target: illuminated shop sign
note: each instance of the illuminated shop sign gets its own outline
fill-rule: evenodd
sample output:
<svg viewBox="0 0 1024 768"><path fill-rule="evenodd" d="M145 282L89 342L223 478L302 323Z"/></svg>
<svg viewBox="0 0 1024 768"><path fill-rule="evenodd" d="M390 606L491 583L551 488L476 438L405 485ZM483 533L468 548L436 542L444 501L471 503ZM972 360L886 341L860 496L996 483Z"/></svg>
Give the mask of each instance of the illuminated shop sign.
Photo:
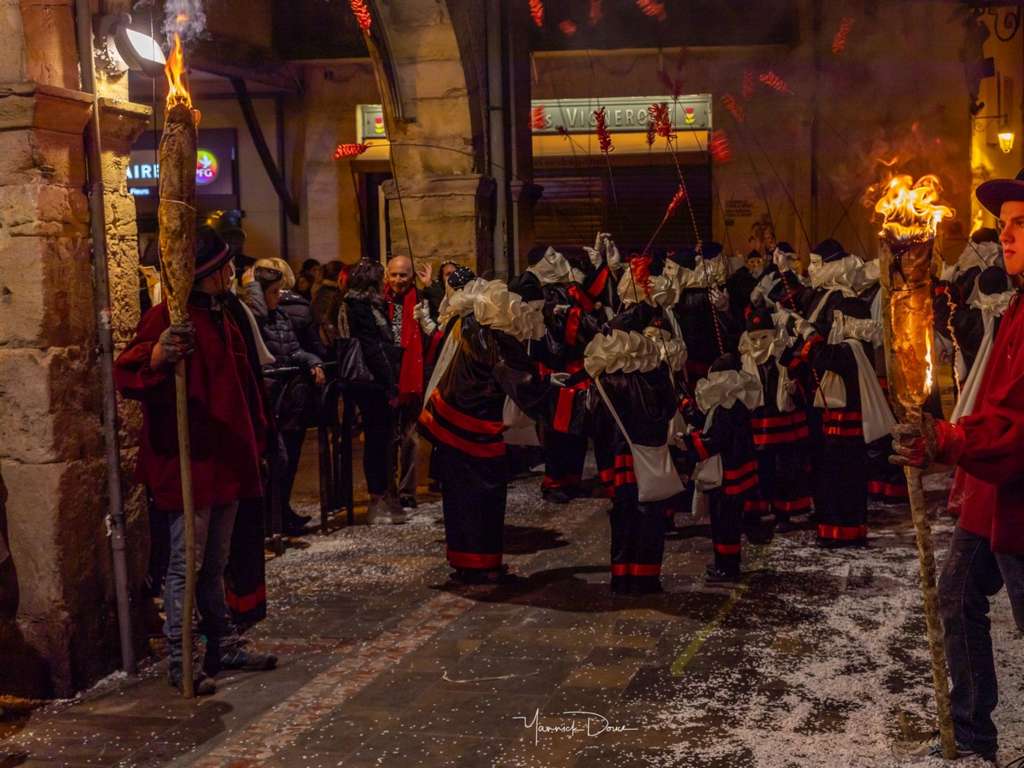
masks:
<svg viewBox="0 0 1024 768"><path fill-rule="evenodd" d="M675 131L707 131L712 129L712 98L710 94L681 96L677 101L670 96L651 96L591 99L550 99L533 101L530 119L534 120L533 135L556 134L565 131L572 133L592 133L595 129L594 111L604 106L608 129L614 133L639 133L647 131L649 120L648 108L653 104L666 103L669 109ZM381 105L358 105L357 110L357 123L361 132L358 141L387 138Z"/></svg>
<svg viewBox="0 0 1024 768"><path fill-rule="evenodd" d="M151 188L158 186L159 181L160 167L159 163L153 162L133 163L128 166L127 175L129 189L134 196L149 196ZM196 183L200 187L208 187L217 181L219 174L220 163L215 153L206 149L198 149L197 156Z"/></svg>
<svg viewBox="0 0 1024 768"><path fill-rule="evenodd" d="M200 130L196 172L197 193L202 197L221 196L236 195L234 173L237 148L236 135L233 129ZM158 194L160 171L156 148L159 142L159 136L147 131L133 147L127 173L128 187L131 194L138 198L156 198Z"/></svg>

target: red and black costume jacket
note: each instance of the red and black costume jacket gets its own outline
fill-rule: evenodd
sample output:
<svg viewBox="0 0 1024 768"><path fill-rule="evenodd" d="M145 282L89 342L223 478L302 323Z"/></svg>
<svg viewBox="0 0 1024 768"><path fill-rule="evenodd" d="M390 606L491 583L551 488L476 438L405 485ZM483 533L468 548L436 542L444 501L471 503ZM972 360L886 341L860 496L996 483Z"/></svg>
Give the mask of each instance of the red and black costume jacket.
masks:
<svg viewBox="0 0 1024 768"><path fill-rule="evenodd" d="M743 329L730 312L718 312L711 303L708 288L687 288L682 291L680 299L669 311L674 312L687 348L687 358L686 367L690 384L695 385L697 380L706 376L712 363L724 353L736 353L739 338Z"/></svg>
<svg viewBox="0 0 1024 768"><path fill-rule="evenodd" d="M843 407L820 406L818 399L814 401L815 407L822 412L822 430L825 440L864 444L863 418L857 362L853 351L846 341L835 344L827 344L819 337L812 337L804 346L803 354L808 358L819 386L827 390L829 384L828 377L839 377L844 384L847 404ZM869 359L873 358L873 350L866 346Z"/></svg>
<svg viewBox="0 0 1024 768"><path fill-rule="evenodd" d="M798 351L791 348L786 350L780 358L777 366L775 358L757 366L763 395L763 404L755 409L751 416L751 431L754 445L756 450L767 450L781 446L797 444L805 441L810 437L806 411L799 393L793 393L793 409L785 412L779 409L777 396L781 366L787 379L798 381L797 372L802 364Z"/></svg>
<svg viewBox="0 0 1024 768"><path fill-rule="evenodd" d="M674 391L667 367L662 365L652 371L627 373L619 372L601 375L601 385L636 445L663 446L668 438L669 424L675 413ZM588 405L600 480L616 503L638 504L638 489L633 467L633 457L628 443L599 395L594 390L589 397Z"/></svg>
<svg viewBox="0 0 1024 768"><path fill-rule="evenodd" d="M480 325L471 314L461 320L459 347L451 364L427 402L419 418L419 432L431 442L482 460L499 459L505 456L503 413L506 397L510 398L526 413L536 420L548 411L552 388L547 378L538 375L526 355L521 343L505 333Z"/></svg>
<svg viewBox="0 0 1024 768"><path fill-rule="evenodd" d="M751 411L741 402L737 401L730 407L719 407L715 409L710 426L705 429L697 429L684 437L684 446L687 460L693 465L720 454L722 463L722 479L721 492L736 500L744 500L757 493L759 482L758 467L751 430ZM699 422L701 418L695 409L687 414L689 422Z"/></svg>
<svg viewBox="0 0 1024 768"><path fill-rule="evenodd" d="M613 272L605 263L601 266L587 274L582 287L582 291L592 304L592 311L597 311L600 315L605 307L610 308L613 313L617 312L621 304L617 290L618 281Z"/></svg>

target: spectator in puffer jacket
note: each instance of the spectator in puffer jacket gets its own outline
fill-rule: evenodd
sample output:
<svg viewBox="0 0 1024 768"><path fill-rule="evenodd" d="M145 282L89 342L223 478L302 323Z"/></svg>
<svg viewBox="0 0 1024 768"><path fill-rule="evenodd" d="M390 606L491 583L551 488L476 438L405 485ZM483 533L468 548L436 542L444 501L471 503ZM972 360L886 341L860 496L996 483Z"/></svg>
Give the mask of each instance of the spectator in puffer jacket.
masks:
<svg viewBox="0 0 1024 768"><path fill-rule="evenodd" d="M245 288L243 299L254 315L264 342L276 361L263 367L269 386L269 395L277 423L279 462L280 469L275 486L280 489L285 532L293 535L301 532L309 518L295 514L290 504L291 493L300 458L307 427L316 408L319 387L326 383L322 359L302 347L291 318L280 304L285 277L282 271L257 262L253 274L253 280ZM302 373L288 375L288 368L300 368Z"/></svg>

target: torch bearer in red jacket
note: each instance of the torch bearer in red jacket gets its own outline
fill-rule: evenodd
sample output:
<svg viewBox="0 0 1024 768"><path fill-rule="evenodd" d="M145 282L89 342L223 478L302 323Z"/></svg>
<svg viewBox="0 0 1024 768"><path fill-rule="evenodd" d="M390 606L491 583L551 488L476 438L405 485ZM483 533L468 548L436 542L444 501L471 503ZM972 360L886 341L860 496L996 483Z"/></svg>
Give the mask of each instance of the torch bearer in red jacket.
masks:
<svg viewBox="0 0 1024 768"><path fill-rule="evenodd" d="M188 324L187 304L194 277L196 233L196 181L198 112L193 110L191 98L184 81L184 60L180 37L175 34L175 45L165 67L169 88L166 105L165 123L159 149L160 173L159 233L162 280L172 326ZM195 590L195 538L185 360L181 360L175 366L177 425L185 536L186 580L182 611L183 693L188 698L193 697L192 624Z"/></svg>
<svg viewBox="0 0 1024 768"><path fill-rule="evenodd" d="M941 187L936 176L926 175L914 182L911 176L897 175L884 184L873 209L882 222L883 267L889 279L891 332L892 368L889 372L891 389L907 421L917 420L933 388L933 318L931 276L933 248L938 226L944 218L953 215L952 209L940 203ZM906 474L918 548L920 573L943 757L954 759L957 755L950 709L947 674L937 603L935 561L932 535L923 489L921 469L906 467Z"/></svg>

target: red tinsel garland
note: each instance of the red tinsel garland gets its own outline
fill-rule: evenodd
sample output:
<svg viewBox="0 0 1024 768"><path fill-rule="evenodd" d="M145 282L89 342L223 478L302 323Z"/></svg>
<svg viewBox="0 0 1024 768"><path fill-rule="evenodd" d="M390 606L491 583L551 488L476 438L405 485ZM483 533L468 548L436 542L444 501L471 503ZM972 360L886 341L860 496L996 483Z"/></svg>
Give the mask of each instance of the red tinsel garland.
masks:
<svg viewBox="0 0 1024 768"><path fill-rule="evenodd" d="M669 204L662 222L667 222L679 207L686 199L687 195L684 187L681 184Z"/></svg>
<svg viewBox="0 0 1024 768"><path fill-rule="evenodd" d="M833 40L832 49L833 54L838 55L844 52L846 48L848 36L853 27L855 21L853 17L844 17L841 21L839 28Z"/></svg>
<svg viewBox="0 0 1024 768"><path fill-rule="evenodd" d="M667 14L664 3L657 0L636 0L636 5L646 16L655 18L660 22L667 20Z"/></svg>
<svg viewBox="0 0 1024 768"><path fill-rule="evenodd" d="M570 37L576 34L577 30L577 25L571 20L567 19L559 22L559 29L565 36Z"/></svg>
<svg viewBox="0 0 1024 768"><path fill-rule="evenodd" d="M721 99L723 106L734 118L739 123L744 123L744 111L732 94L726 93Z"/></svg>
<svg viewBox="0 0 1024 768"><path fill-rule="evenodd" d="M369 145L360 143L346 143L344 144L339 144L335 151L334 156L334 160L349 159L359 156L364 153L370 148Z"/></svg>
<svg viewBox="0 0 1024 768"><path fill-rule="evenodd" d="M590 0L589 17L589 22L592 26L598 24L603 17L603 0Z"/></svg>
<svg viewBox="0 0 1024 768"><path fill-rule="evenodd" d="M537 106L539 107L533 107L531 111L531 126L533 130L541 130L546 127L547 119L544 107Z"/></svg>
<svg viewBox="0 0 1024 768"><path fill-rule="evenodd" d="M709 145L709 152L716 163L723 164L732 161L732 152L727 135L724 130L718 130L713 132Z"/></svg>
<svg viewBox="0 0 1024 768"><path fill-rule="evenodd" d="M607 154L614 150L612 138L607 127L605 106L594 111L596 130L600 148L603 153Z"/></svg>
<svg viewBox="0 0 1024 768"><path fill-rule="evenodd" d="M369 34L372 24L372 17L368 8L364 0L350 0L350 6L360 28L364 34Z"/></svg>
<svg viewBox="0 0 1024 768"><path fill-rule="evenodd" d="M791 94L792 92L787 83L773 71L770 70L761 74L758 79L766 86L780 93L787 94Z"/></svg>
<svg viewBox="0 0 1024 768"><path fill-rule="evenodd" d="M634 285L639 286L644 292L646 296L650 296L652 290L651 279L651 266L653 259L650 255L633 254L629 261L629 267L633 279Z"/></svg>
<svg viewBox="0 0 1024 768"><path fill-rule="evenodd" d="M530 14L535 24L538 28L542 28L544 23L544 6L542 0L529 0Z"/></svg>
<svg viewBox="0 0 1024 768"><path fill-rule="evenodd" d="M652 147L655 142L657 134L656 131L656 125L652 117L648 122L646 134L646 140L649 147Z"/></svg>
<svg viewBox="0 0 1024 768"><path fill-rule="evenodd" d="M648 111L651 122L654 126L654 130L657 135L666 138L672 137L672 130L671 119L667 103L649 105Z"/></svg>

